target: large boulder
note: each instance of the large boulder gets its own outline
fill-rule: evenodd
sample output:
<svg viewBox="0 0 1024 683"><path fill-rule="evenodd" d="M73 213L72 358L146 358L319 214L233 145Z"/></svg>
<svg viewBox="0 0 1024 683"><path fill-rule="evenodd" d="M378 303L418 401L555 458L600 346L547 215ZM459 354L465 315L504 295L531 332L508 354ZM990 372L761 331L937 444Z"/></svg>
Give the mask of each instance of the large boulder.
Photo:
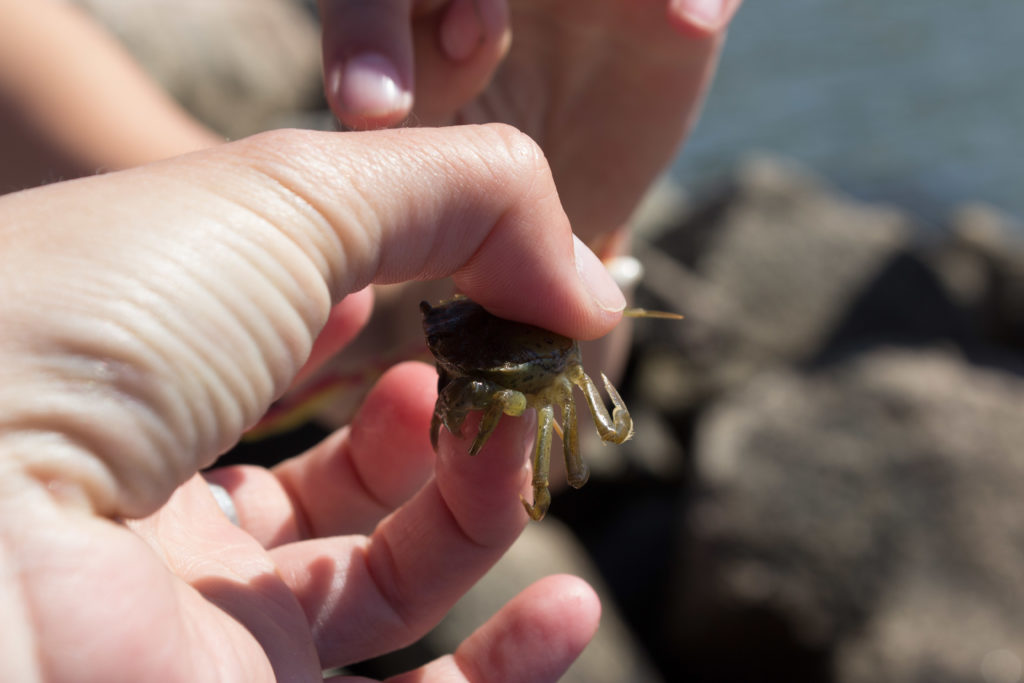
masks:
<svg viewBox="0 0 1024 683"><path fill-rule="evenodd" d="M1024 510L1018 492L1024 485L1024 236L1021 224L987 207L965 206L944 229L917 227L906 213L844 197L804 170L776 160L759 159L746 163L711 197L693 199L664 185L642 214L637 249L647 269L640 304L687 314L679 325L640 320L625 396L638 416L658 412L667 426L653 451L662 455L656 468L635 455L648 451L642 420L614 501L650 499L674 485L678 518L660 524L677 530L676 563L650 592L673 597L664 630L646 634L664 672L703 681L811 680L860 681L1017 681L1024 665L1024 595L1016 587L1024 562L1017 539L1024 530ZM618 516L641 537L658 537L656 517L639 515L644 506L619 506ZM639 565L612 585L630 587L656 575ZM653 612L626 603L626 613L642 625ZM615 539L615 523L585 537ZM592 542L598 559L608 554L606 541ZM622 570L617 563L602 561L606 576Z"/></svg>
<svg viewBox="0 0 1024 683"><path fill-rule="evenodd" d="M971 322L989 345L1019 352L1024 350L1024 224L988 206L968 203L955 211L951 221L948 238L932 246L928 253L929 262L962 307L969 312Z"/></svg>
<svg viewBox="0 0 1024 683"><path fill-rule="evenodd" d="M719 642L720 656L755 649L759 631L742 622L755 614L772 614L790 634L792 646L832 654L836 682L975 680L986 661L1024 658L1024 592L1019 587L1024 571L1024 507L1020 493L1024 488L1024 375L971 365L957 354L946 350L916 351L880 348L812 373L782 369L761 374L711 407L699 422L695 449L698 501L688 510L687 578L676 613L679 638L705 647Z"/></svg>
<svg viewBox="0 0 1024 683"><path fill-rule="evenodd" d="M906 254L913 235L913 224L906 215L890 207L868 205L839 195L808 173L774 159L753 159L742 166L728 184L713 197L698 203L670 229L663 229L648 247L642 241L637 249L648 270L643 290L653 307L671 308L687 315L687 324L669 328L638 324L638 338L647 351L638 368L662 409L679 412L745 379L767 364L807 361L821 352L862 294Z"/></svg>

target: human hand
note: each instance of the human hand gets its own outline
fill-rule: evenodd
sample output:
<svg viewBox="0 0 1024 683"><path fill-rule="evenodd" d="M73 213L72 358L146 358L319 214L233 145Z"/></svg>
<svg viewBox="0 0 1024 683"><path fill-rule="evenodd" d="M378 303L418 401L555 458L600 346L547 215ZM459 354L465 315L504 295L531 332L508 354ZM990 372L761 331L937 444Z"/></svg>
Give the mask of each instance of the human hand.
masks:
<svg viewBox="0 0 1024 683"><path fill-rule="evenodd" d="M348 0L321 0L326 97L337 117L350 128L374 128L398 124L412 112L412 124L507 122L534 137L548 157L562 201L577 234L601 252L610 235L625 222L650 184L670 160L695 120L729 23L741 0L401 0L369 3Z"/></svg>
<svg viewBox="0 0 1024 683"><path fill-rule="evenodd" d="M135 62L132 56L75 3L56 0L4 3L0 25L0 151L0 194L55 181L134 166L222 143L223 139L187 113Z"/></svg>
<svg viewBox="0 0 1024 683"><path fill-rule="evenodd" d="M464 446L445 433L435 463L427 437L435 378L427 366L401 365L385 375L350 426L272 472L239 467L209 475L231 491L241 524L234 527L221 512L197 472L237 440L292 380L335 302L370 283L452 276L464 291L497 313L582 338L599 337L617 322L623 300L592 253L573 240L542 155L527 138L503 126L357 134L277 132L137 169L55 185L0 198L0 652L3 680L319 680L321 669L361 660L417 639L505 551L527 521L517 494L529 488L524 464L529 425L505 420L478 459L464 457ZM529 587L454 653L409 675L409 680L554 680L580 651L595 628L599 609L592 591L575 578L554 576ZM359 294L338 307L331 327L338 343L365 319L368 299Z"/></svg>

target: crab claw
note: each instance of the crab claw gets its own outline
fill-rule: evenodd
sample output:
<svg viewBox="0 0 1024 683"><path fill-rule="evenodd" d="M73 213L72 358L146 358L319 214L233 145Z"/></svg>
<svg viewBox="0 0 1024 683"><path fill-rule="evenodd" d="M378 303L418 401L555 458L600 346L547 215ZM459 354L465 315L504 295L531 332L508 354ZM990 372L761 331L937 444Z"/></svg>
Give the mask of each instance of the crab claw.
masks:
<svg viewBox="0 0 1024 683"><path fill-rule="evenodd" d="M550 492L545 488L539 491L534 490L534 501L532 504L527 501L524 496L520 495L520 499L527 513L532 520L539 521L543 519L550 506L551 500Z"/></svg>
<svg viewBox="0 0 1024 683"><path fill-rule="evenodd" d="M613 434L607 435L602 431L601 436L603 440L619 444L623 443L633 437L633 423L630 415L621 396L605 374L601 376L607 392L613 404L612 420L614 424Z"/></svg>

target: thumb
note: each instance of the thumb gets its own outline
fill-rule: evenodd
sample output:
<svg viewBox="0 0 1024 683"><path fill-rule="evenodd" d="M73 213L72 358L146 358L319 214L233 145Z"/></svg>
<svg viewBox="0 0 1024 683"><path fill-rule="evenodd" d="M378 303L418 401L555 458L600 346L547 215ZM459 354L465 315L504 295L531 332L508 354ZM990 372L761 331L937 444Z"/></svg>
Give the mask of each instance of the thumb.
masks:
<svg viewBox="0 0 1024 683"><path fill-rule="evenodd" d="M137 169L50 186L0 198L0 430L0 465L34 480L65 501L106 515L143 516L163 504L174 488L229 447L287 385L305 359L334 302L370 283L454 276L457 286L497 314L531 322L573 337L596 337L613 327L625 302L594 256L573 238L542 155L528 137L502 125L339 134L288 131L271 133Z"/></svg>

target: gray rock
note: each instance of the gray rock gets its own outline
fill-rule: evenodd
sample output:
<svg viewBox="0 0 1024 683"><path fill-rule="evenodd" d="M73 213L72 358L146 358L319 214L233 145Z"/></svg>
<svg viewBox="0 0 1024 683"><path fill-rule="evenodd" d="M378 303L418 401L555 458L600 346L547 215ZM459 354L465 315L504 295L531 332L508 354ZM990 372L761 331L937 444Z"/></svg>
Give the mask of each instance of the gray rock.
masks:
<svg viewBox="0 0 1024 683"><path fill-rule="evenodd" d="M951 239L933 249L934 264L950 291L955 293L964 308L970 312L973 322L989 343L1019 351L1024 349L1024 228L1020 223L990 207L975 204L963 206L954 213L950 226Z"/></svg>
<svg viewBox="0 0 1024 683"><path fill-rule="evenodd" d="M648 271L644 286L654 299L653 306L670 308L687 315L687 322L670 331L672 338L663 345L671 348L672 361L654 354L650 368L641 367L642 381L656 385L667 374L661 364L678 362L680 350L687 370L684 394L677 388L656 405L674 411L740 382L768 363L804 361L821 351L850 306L877 277L910 243L913 231L910 218L892 208L862 204L837 195L818 180L800 170L770 159L747 161L725 192L710 201L699 203L676 230L664 233L649 249L640 243L637 250ZM649 326L638 324L640 341Z"/></svg>
<svg viewBox="0 0 1024 683"><path fill-rule="evenodd" d="M1019 588L1024 569L1024 508L1019 491L1024 490L1024 380L1021 376L972 366L950 352L879 349L811 374L782 369L765 372L714 405L700 421L696 446L696 470L701 497L688 520L691 531L688 574L676 625L683 637L726 615L773 613L803 647L834 652L835 681L977 681L982 670L1002 671L1024 658L1024 593ZM732 642L731 650L743 653L744 644Z"/></svg>

